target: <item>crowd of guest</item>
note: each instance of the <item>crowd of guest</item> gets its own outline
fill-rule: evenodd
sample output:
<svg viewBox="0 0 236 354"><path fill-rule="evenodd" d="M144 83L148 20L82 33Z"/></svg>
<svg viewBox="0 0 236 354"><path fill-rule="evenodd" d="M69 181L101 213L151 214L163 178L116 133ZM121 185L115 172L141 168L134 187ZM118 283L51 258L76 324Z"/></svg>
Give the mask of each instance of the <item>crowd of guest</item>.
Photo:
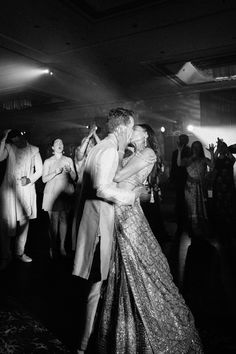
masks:
<svg viewBox="0 0 236 354"><path fill-rule="evenodd" d="M68 236L72 238L72 247L75 241L77 226L72 230L73 237L68 234L68 222L70 213L78 201L80 188L82 182L83 170L88 151L100 140L96 133L96 128L94 125L86 138L84 138L79 146L75 149L74 158L68 157L64 155L64 145L62 139L56 137L50 144L51 156L43 162L38 147L31 145L27 140L27 134L19 129L5 130L2 135L0 149L0 161L6 161L5 170L2 174L2 182L0 188L0 268L3 269L10 263L14 256L21 261L28 263L32 262L32 258L25 253L25 249L29 227L29 220L37 218L37 196L35 182L41 178L45 185L43 194L42 209L48 213L49 221L50 257L56 259L60 256L66 256L65 241ZM73 224L76 225L76 217ZM76 193L78 198L74 198Z"/></svg>
<svg viewBox="0 0 236 354"><path fill-rule="evenodd" d="M67 256L66 238L70 239L71 250L75 252L75 257L73 274L81 276L84 271L82 257L87 262L85 266L91 270L97 261L96 254L98 248L102 249L102 232L110 234L116 224L115 230L124 243L126 236L125 226L127 221L126 212L135 223L127 225L127 229L137 235L136 244L141 228L148 236L147 245L160 259L160 265L165 270L162 275L173 296L172 300L182 304L182 299L178 297L162 254L154 242L148 245L153 234L161 247L173 237L179 242L183 232L187 232L192 242L201 239L211 239L213 233L218 242L225 242L225 234L236 228L236 194L234 178L235 149L224 142L222 138L217 138L216 145L210 143L207 149L209 157L205 156L203 144L197 140L189 146L189 137L184 134L180 135L177 142L177 148L172 155L169 185L174 185L175 195L176 232L171 237L167 231L161 209L161 185L160 181L164 168L163 159L154 131L147 124L140 124L132 128L133 123L132 112L124 109L118 109L111 112L109 137L101 141L97 133L97 126L93 126L88 134L75 149L73 157L65 156L63 140L58 136L51 143L51 156L43 162L38 148L29 143L25 133L16 129L3 131L0 144L0 161L6 160L6 167L0 188L0 270L5 269L14 257L23 262L28 263L32 262L32 258L25 252L30 220L37 218L36 188L35 184L41 177L44 187L41 209L48 213L50 246L49 253L51 259L56 260ZM123 251L116 253L109 242L110 252L114 255L113 261L118 263L114 265L113 276L126 255L120 240L115 246ZM191 321L191 334L196 352L202 353L194 325ZM83 342L77 353L85 352L92 328L90 322L85 336L86 346ZM115 147L112 157L108 154L103 166L99 165L102 153L109 151L110 146ZM91 291L91 296L99 300L102 280ZM91 252L87 256L86 245L92 231L94 239ZM104 275L101 265L101 279L105 280L109 272L109 258ZM131 250L136 258L134 267L141 267L144 274L147 269L140 266L135 250ZM112 217L104 225L97 216L105 218L106 213ZM95 188L100 205L92 204ZM136 202L138 198L146 219L144 219ZM115 205L115 222L111 212L111 205ZM105 183L112 173L112 186ZM123 124L128 129L124 132L119 126ZM183 307L187 317L189 318L188 308ZM110 293L108 288L111 303L115 295ZM94 319L97 303L91 315ZM139 302L139 295L135 295L135 301ZM108 333L109 329L105 327L101 330ZM105 167L111 163L109 172ZM132 281L136 279L131 270ZM81 233L86 237L81 241ZM110 311L104 307L104 313ZM120 275L124 270L118 269ZM158 295L162 296L160 287ZM141 247L141 240L137 247ZM90 256L95 258L89 261ZM110 348L111 343L106 344Z"/></svg>
<svg viewBox="0 0 236 354"><path fill-rule="evenodd" d="M55 259L59 255L66 255L65 244L66 237L71 237L71 247L74 251L80 220L78 214L81 201L80 193L86 159L89 152L100 140L96 132L97 128L95 124L74 151L72 158L64 155L64 145L62 139L56 138L50 143L52 156L43 162L38 148L29 144L24 133L16 129L5 131L1 139L0 160L7 160L7 165L0 189L1 215L0 230L1 245L0 250L2 268L12 259L11 249L13 248L16 257L24 262L30 262L33 260L24 253L29 225L29 220L37 217L36 195L35 182L41 177L45 186L43 194L42 209L49 214L50 256ZM207 149L210 154L210 159L205 156L203 145L200 141L194 141L191 146L188 145L189 139L188 135L183 134L178 137L177 148L172 155L169 180L175 191L175 211L177 228L175 234L175 239L179 239L183 231L187 230L191 236L200 235L207 237L208 231L207 225L209 221L220 238L235 225L235 193L234 170L235 158L232 153L236 149L227 146L223 139L217 138L216 147L211 143ZM148 188L148 192L140 196L141 205L152 229L160 244L167 241L169 237L166 230L160 207L161 197L160 177L164 169L161 154L158 163L148 177L145 183ZM68 218L71 211L75 216L72 220L71 235L68 235ZM127 155L132 154L134 150L130 144L125 151Z"/></svg>
<svg viewBox="0 0 236 354"><path fill-rule="evenodd" d="M210 158L206 157L202 143L195 140L189 148L188 143L188 135L180 135L177 144L178 149L172 153L172 168L170 174L170 179L174 185L176 193L176 206L177 236L187 229L191 237L199 236L204 237L209 236L207 230L207 225L215 226L217 222L220 227L215 229L216 232L215 237L219 237L235 225L236 218L235 211L236 202L235 195L234 168L235 158L232 152L235 152L234 146L227 146L223 139L217 138L216 146L211 144L205 149L209 152Z"/></svg>

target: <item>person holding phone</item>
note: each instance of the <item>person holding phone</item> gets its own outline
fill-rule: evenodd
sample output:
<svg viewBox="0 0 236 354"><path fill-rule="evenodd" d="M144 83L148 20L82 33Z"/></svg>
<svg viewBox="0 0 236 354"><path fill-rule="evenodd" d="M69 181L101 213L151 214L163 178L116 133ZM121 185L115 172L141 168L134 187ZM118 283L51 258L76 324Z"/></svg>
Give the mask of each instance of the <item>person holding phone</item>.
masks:
<svg viewBox="0 0 236 354"><path fill-rule="evenodd" d="M37 218L37 210L35 182L42 176L42 162L38 147L32 145L28 143L25 132L15 129L7 129L4 133L0 143L0 161L7 160L6 170L3 181L0 188L0 261L3 267L8 264L11 258L11 251L10 246L12 238L15 236L15 246L14 253L19 260L27 263L32 261L32 258L25 254L25 248L28 234L29 224L29 220Z"/></svg>

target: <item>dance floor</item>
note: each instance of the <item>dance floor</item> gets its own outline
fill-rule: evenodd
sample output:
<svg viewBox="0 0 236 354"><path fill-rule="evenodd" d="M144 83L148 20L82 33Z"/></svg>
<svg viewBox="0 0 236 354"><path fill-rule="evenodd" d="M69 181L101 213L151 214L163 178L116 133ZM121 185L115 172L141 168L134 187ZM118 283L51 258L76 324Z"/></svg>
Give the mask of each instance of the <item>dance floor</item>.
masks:
<svg viewBox="0 0 236 354"><path fill-rule="evenodd" d="M22 308L19 310L21 306L9 297L6 301L1 304L0 315L0 353L20 353L18 354L27 353L70 353L71 351L59 340L39 321L32 317L32 315Z"/></svg>
<svg viewBox="0 0 236 354"><path fill-rule="evenodd" d="M5 270L0 272L0 353L74 353L79 338L80 328L84 318L84 309L83 296L86 291L86 284L71 275L73 257L51 261L49 257L49 243L47 231L47 215L40 211L37 219L31 223L27 246L27 252L33 258L33 262L27 264L14 260ZM169 261L174 277L194 315L204 346L205 353L214 354L231 354L236 353L235 334L236 311L235 264L231 262L231 254L235 252L235 247L221 247L213 242L198 243L190 247L190 240L187 233L183 233L178 252L179 262L176 258L174 234L176 227L173 216L173 201L170 195L163 203L162 209L166 227L170 237L163 245L163 249ZM93 349L90 354L97 352Z"/></svg>

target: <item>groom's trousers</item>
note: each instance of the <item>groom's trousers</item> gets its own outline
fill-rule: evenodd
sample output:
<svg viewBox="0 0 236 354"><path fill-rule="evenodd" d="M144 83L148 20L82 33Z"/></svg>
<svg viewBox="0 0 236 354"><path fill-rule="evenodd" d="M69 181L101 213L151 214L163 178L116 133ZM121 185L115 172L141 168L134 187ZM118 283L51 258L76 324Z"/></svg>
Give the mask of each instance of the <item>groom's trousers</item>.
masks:
<svg viewBox="0 0 236 354"><path fill-rule="evenodd" d="M103 282L101 279L100 268L100 237L97 236L96 239L96 250L95 250L93 262L90 275L89 281L92 281L86 301L86 307L85 320L81 339L80 344L80 350L86 351L88 343L92 333L94 325L94 322L101 293L101 289Z"/></svg>
<svg viewBox="0 0 236 354"><path fill-rule="evenodd" d="M91 287L87 300L86 308L85 321L83 332L80 344L80 350L81 350L85 351L87 348L89 340L91 336L92 330L93 332L94 321L100 297L101 288L103 281L101 281L94 283Z"/></svg>

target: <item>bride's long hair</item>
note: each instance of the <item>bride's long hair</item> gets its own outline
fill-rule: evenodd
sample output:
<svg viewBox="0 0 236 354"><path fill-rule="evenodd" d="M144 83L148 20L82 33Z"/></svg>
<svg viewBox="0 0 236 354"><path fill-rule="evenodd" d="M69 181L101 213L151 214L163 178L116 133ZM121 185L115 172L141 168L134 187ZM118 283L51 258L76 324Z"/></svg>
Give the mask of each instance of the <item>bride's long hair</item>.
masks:
<svg viewBox="0 0 236 354"><path fill-rule="evenodd" d="M162 161L160 149L157 137L153 129L147 124L138 124L138 126L139 126L146 131L148 135L147 140L147 147L151 148L155 153L157 158L156 163L155 163L151 172L148 177L149 184L153 187L156 183L157 177L160 172L162 163Z"/></svg>

